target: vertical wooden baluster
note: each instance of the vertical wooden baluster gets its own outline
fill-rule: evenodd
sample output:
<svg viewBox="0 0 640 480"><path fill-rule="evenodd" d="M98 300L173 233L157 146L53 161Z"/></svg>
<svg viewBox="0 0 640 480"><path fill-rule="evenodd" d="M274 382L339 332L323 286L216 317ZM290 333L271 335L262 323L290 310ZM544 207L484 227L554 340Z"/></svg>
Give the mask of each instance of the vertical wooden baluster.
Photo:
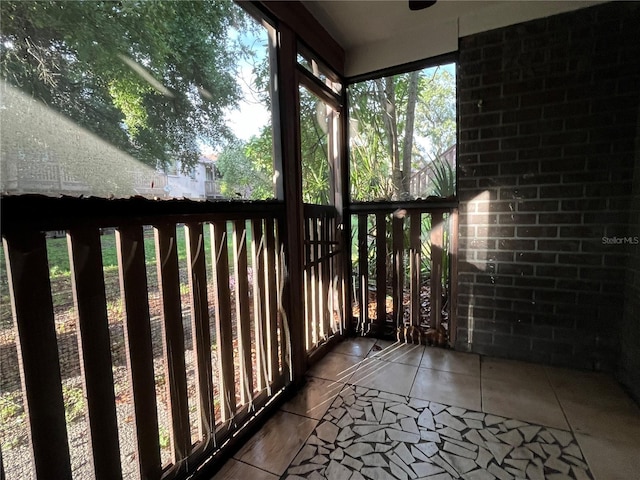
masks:
<svg viewBox="0 0 640 480"><path fill-rule="evenodd" d="M181 299L177 247L176 229L175 224L157 225L155 231L156 258L159 290L162 302L163 312L163 351L165 359L165 376L167 380L167 388L170 401L169 407L171 420L171 446L173 458L178 462L187 457L191 449L191 440L185 359L184 331L182 321Z"/></svg>
<svg viewBox="0 0 640 480"><path fill-rule="evenodd" d="M450 270L449 309L449 322L448 329L450 345L455 346L457 331L457 302L458 280L458 209L453 209L450 214L449 247Z"/></svg>
<svg viewBox="0 0 640 480"><path fill-rule="evenodd" d="M115 479L122 478L112 365L109 327L108 322L100 236L97 228L78 228L70 231L67 236L73 297L78 317L78 326L77 333L81 371L87 400L88 422L93 455L94 474L96 479Z"/></svg>
<svg viewBox="0 0 640 480"><path fill-rule="evenodd" d="M370 328L368 314L368 243L367 241L368 217L365 213L358 215L358 260L359 280L360 290L359 294L360 312L360 334L366 334L370 333Z"/></svg>
<svg viewBox="0 0 640 480"><path fill-rule="evenodd" d="M404 270L404 212L394 212L392 222L392 233L393 255L394 264L393 273L393 305L395 325L397 327L403 325L403 318Z"/></svg>
<svg viewBox="0 0 640 480"><path fill-rule="evenodd" d="M4 234L3 240L12 313L17 329L16 345L24 399L30 430L34 468L37 478L71 479L70 457L67 434L53 309L45 235L40 232L27 232L18 234Z"/></svg>
<svg viewBox="0 0 640 480"><path fill-rule="evenodd" d="M192 334L196 364L198 401L200 421L199 430L200 437L205 443L215 437L214 395L213 386L209 318L208 308L205 251L203 228L202 223L187 223L185 229L187 239L186 243L190 292Z"/></svg>
<svg viewBox="0 0 640 480"><path fill-rule="evenodd" d="M312 251L313 247L311 238L311 219L305 216L304 223L304 235L305 243L304 254L305 256L303 280L304 278L304 287L305 301L304 305L305 321L305 351L309 351L313 345L313 286L312 288L313 281L312 276L313 272L312 261Z"/></svg>
<svg viewBox="0 0 640 480"><path fill-rule="evenodd" d="M216 221L211 224L213 267L213 272L215 291L216 335L217 343L218 363L220 371L219 378L219 388L222 399L222 420L226 422L232 418L236 410L236 397L234 373L233 340L231 306L231 295L229 285L229 262L226 221Z"/></svg>
<svg viewBox="0 0 640 480"><path fill-rule="evenodd" d="M386 321L386 261L387 257L386 246L386 217L384 213L376 213L376 220L376 299L377 307L376 322L377 326L376 329L378 333L383 332Z"/></svg>
<svg viewBox="0 0 640 480"><path fill-rule="evenodd" d="M442 303L442 288L441 284L442 270L442 256L443 252L442 248L443 236L443 213L440 211L432 213L430 241L431 239L431 269L430 292L430 302L431 306L430 325L433 329L440 327Z"/></svg>
<svg viewBox="0 0 640 480"><path fill-rule="evenodd" d="M420 212L412 212L410 218L410 274L411 324L415 326L420 326L420 269L421 247L420 237L421 221L421 216Z"/></svg>
<svg viewBox="0 0 640 480"><path fill-rule="evenodd" d="M161 468L155 385L153 362L153 354L150 324L143 231L141 226L127 226L116 229L116 239L122 300L125 307L126 319L124 326L126 355L134 406L139 473L140 477L147 479L160 478Z"/></svg>
<svg viewBox="0 0 640 480"><path fill-rule="evenodd" d="M239 351L239 359L241 382L241 403L244 405L251 401L253 394L253 372L251 354L251 341L250 326L251 322L248 301L249 297L247 263L246 229L245 220L235 220L234 225L233 243L234 249L234 269L236 284L236 290L235 294Z"/></svg>
<svg viewBox="0 0 640 480"><path fill-rule="evenodd" d="M252 222L252 249L253 283L254 321L256 356L257 380L257 387L261 392L267 385L267 368L266 364L267 346L267 338L266 305L265 296L266 292L265 285L265 264L264 260L265 254L265 239L263 231L262 219L254 219Z"/></svg>
<svg viewBox="0 0 640 480"><path fill-rule="evenodd" d="M325 340L332 334L329 317L330 313L330 303L329 299L331 270L330 269L329 244L329 235L328 231L329 225L329 219L326 213L321 216L321 242L322 274L322 292L323 306L321 319L323 323L323 332Z"/></svg>
<svg viewBox="0 0 640 480"><path fill-rule="evenodd" d="M273 218L267 218L265 222L266 240L266 257L265 261L266 265L267 305L269 323L268 328L268 351L270 355L270 382L275 382L279 375L278 342L278 294L276 254L277 247L275 237L275 223Z"/></svg>
<svg viewBox="0 0 640 480"><path fill-rule="evenodd" d="M310 262L311 266L309 272L310 276L311 304L311 339L310 348L314 348L317 344L319 336L318 325L319 308L317 291L319 286L318 279L318 272L319 268L317 262L318 258L316 246L316 218L312 216L309 219L309 227L310 257Z"/></svg>
<svg viewBox="0 0 640 480"><path fill-rule="evenodd" d="M316 347L322 340L325 333L323 329L324 325L322 320L323 318L324 302L322 293L323 289L323 271L321 249L321 218L317 215L313 220L315 261L316 268L315 273L315 283L316 287L315 296L316 305L315 330L315 337Z"/></svg>

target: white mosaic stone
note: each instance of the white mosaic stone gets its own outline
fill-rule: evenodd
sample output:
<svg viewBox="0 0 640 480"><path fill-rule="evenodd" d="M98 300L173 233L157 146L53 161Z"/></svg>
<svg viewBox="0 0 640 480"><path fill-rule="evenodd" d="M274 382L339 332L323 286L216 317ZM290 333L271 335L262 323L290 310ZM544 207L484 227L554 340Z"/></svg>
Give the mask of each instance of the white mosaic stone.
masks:
<svg viewBox="0 0 640 480"><path fill-rule="evenodd" d="M558 445L546 444L541 444L543 450L551 457L558 458L561 454L561 450L559 446Z"/></svg>
<svg viewBox="0 0 640 480"><path fill-rule="evenodd" d="M415 459L407 447L405 443L401 443L394 449L394 453L400 457L403 461L404 463L409 464L414 463Z"/></svg>
<svg viewBox="0 0 640 480"><path fill-rule="evenodd" d="M352 407L347 407L347 411L352 418L354 419L358 419L364 417L364 412L363 410L359 410L351 406Z"/></svg>
<svg viewBox="0 0 640 480"><path fill-rule="evenodd" d="M518 420L508 419L503 422L503 423L506 428L510 430L522 427L529 425L527 423Z"/></svg>
<svg viewBox="0 0 640 480"><path fill-rule="evenodd" d="M525 447L529 449L533 454L543 458L546 459L547 457L545 453L542 449L540 444L536 442L535 443L531 443L525 444Z"/></svg>
<svg viewBox="0 0 640 480"><path fill-rule="evenodd" d="M463 441L454 440L449 438L450 439L446 440L461 447L474 452L478 450L478 446L472 443L467 442Z"/></svg>
<svg viewBox="0 0 640 480"><path fill-rule="evenodd" d="M330 453L330 458L333 460L339 461L343 459L345 455L343 449L339 447L338 447Z"/></svg>
<svg viewBox="0 0 640 480"><path fill-rule="evenodd" d="M439 450L438 445L434 442L429 442L427 443L420 443L416 445L417 450L418 449L425 455L429 458L435 455Z"/></svg>
<svg viewBox="0 0 640 480"><path fill-rule="evenodd" d="M460 417L464 415L466 413L466 409L459 407L452 406L447 408L447 412L454 416Z"/></svg>
<svg viewBox="0 0 640 480"><path fill-rule="evenodd" d="M564 474L554 473L555 474L551 474L547 475L546 480L574 480L569 476Z"/></svg>
<svg viewBox="0 0 640 480"><path fill-rule="evenodd" d="M510 457L514 459L524 459L529 460L533 459L533 453L528 448L524 447L517 447L519 448L515 448L510 454Z"/></svg>
<svg viewBox="0 0 640 480"><path fill-rule="evenodd" d="M388 463L384 459L381 454L377 453L373 453L362 457L361 456L363 464L369 466L374 466L387 467Z"/></svg>
<svg viewBox="0 0 640 480"><path fill-rule="evenodd" d="M393 448L395 447L392 445L379 443L375 445L375 451L378 452L383 452L381 453L387 452Z"/></svg>
<svg viewBox="0 0 640 480"><path fill-rule="evenodd" d="M310 459L310 462L313 463L323 465L329 462L329 458L328 458L324 455L316 455L314 458Z"/></svg>
<svg viewBox="0 0 640 480"><path fill-rule="evenodd" d="M372 402L372 407L375 418L378 422L382 420L382 416L384 412L384 403L375 401L377 402Z"/></svg>
<svg viewBox="0 0 640 480"><path fill-rule="evenodd" d="M352 430L357 434L363 436L375 432L384 428L386 426L377 424L372 424L374 425L360 425L354 426Z"/></svg>
<svg viewBox="0 0 640 480"><path fill-rule="evenodd" d="M392 440L397 441L411 443L418 443L421 438L419 434L395 430L396 429L387 428L386 431L387 436Z"/></svg>
<svg viewBox="0 0 640 480"><path fill-rule="evenodd" d="M408 480L409 478L408 474L402 470L402 468L392 461L391 461L389 466L392 474L396 479L401 480Z"/></svg>
<svg viewBox="0 0 640 480"><path fill-rule="evenodd" d="M337 462L332 460L326 470L325 474L326 478L334 480L349 480L352 475L352 471L346 467Z"/></svg>
<svg viewBox="0 0 640 480"><path fill-rule="evenodd" d="M389 424L394 423L397 421L397 417L394 413L384 410L381 422L383 424Z"/></svg>
<svg viewBox="0 0 640 480"><path fill-rule="evenodd" d="M549 444L556 442L553 436L550 432L546 430L542 430L538 435L543 441Z"/></svg>
<svg viewBox="0 0 640 480"><path fill-rule="evenodd" d="M564 455L563 458L574 465L575 465L583 469L588 469L586 463L570 455Z"/></svg>
<svg viewBox="0 0 640 480"><path fill-rule="evenodd" d="M411 445L411 453L415 460L425 462L429 460L429 459L424 453L419 450L413 445Z"/></svg>
<svg viewBox="0 0 640 480"><path fill-rule="evenodd" d="M347 413L340 420L336 425L340 428L344 428L349 426L353 424L354 422L353 418Z"/></svg>
<svg viewBox="0 0 640 480"><path fill-rule="evenodd" d="M468 473L464 475L463 480L495 480L496 477L487 471L485 470L479 469Z"/></svg>
<svg viewBox="0 0 640 480"><path fill-rule="evenodd" d="M508 432L496 435L499 440L512 446L513 447L517 447L523 444L523 438L521 434L520 434L518 430L512 430Z"/></svg>
<svg viewBox="0 0 640 480"><path fill-rule="evenodd" d="M479 447L478 454L476 460L476 462L481 468L486 469L489 463L493 457L492 456L486 448Z"/></svg>
<svg viewBox="0 0 640 480"><path fill-rule="evenodd" d="M346 466L348 466L353 469L353 470L358 471L363 467L363 462L359 460L353 458L349 456L345 456L341 463Z"/></svg>
<svg viewBox="0 0 640 480"><path fill-rule="evenodd" d="M488 468L488 471L497 478L501 480L513 480L513 476L510 474L505 470L499 466L494 464L490 464Z"/></svg>
<svg viewBox="0 0 640 480"><path fill-rule="evenodd" d="M513 447L497 442L487 442L486 445L488 449L496 460L498 464L501 464L506 456L509 454Z"/></svg>
<svg viewBox="0 0 640 480"><path fill-rule="evenodd" d="M414 472L399 456L392 452L389 456L389 460L391 461L390 465L394 462L399 467L411 478L416 478L416 476Z"/></svg>
<svg viewBox="0 0 640 480"><path fill-rule="evenodd" d="M554 438L555 437L562 447L566 447L573 442L573 437L571 433L566 431L555 429L549 429Z"/></svg>
<svg viewBox="0 0 640 480"><path fill-rule="evenodd" d="M488 426L494 425L503 422L505 419L502 417L497 416L489 414L485 416L484 421L485 425Z"/></svg>
<svg viewBox="0 0 640 480"><path fill-rule="evenodd" d="M305 445L294 459L292 462L292 465L299 465L303 462L308 460L316 455L317 448L312 445Z"/></svg>
<svg viewBox="0 0 640 480"><path fill-rule="evenodd" d="M365 477L361 475L358 471L354 471L352 476L350 480L365 480Z"/></svg>
<svg viewBox="0 0 640 480"><path fill-rule="evenodd" d="M323 469L318 471L314 471L309 474L307 478L307 480L326 480L326 476L325 478Z"/></svg>
<svg viewBox="0 0 640 480"><path fill-rule="evenodd" d="M532 480L545 480L543 468L540 467L534 464L530 463L527 467L526 472L528 478Z"/></svg>
<svg viewBox="0 0 640 480"><path fill-rule="evenodd" d="M480 434L486 441L499 442L498 438L493 434L487 430L485 429L484 429L479 431Z"/></svg>
<svg viewBox="0 0 640 480"><path fill-rule="evenodd" d="M425 480L453 480L453 477L444 471L443 473L434 475L433 476L425 477Z"/></svg>
<svg viewBox="0 0 640 480"><path fill-rule="evenodd" d="M579 448L576 444L571 444L563 449L563 453L578 458L582 459L582 454Z"/></svg>
<svg viewBox="0 0 640 480"><path fill-rule="evenodd" d="M453 467L458 473L463 474L468 472L476 468L477 464L473 460L450 453L444 451L440 451L439 454L443 459Z"/></svg>
<svg viewBox="0 0 640 480"><path fill-rule="evenodd" d="M412 396L409 400L409 406L413 408L418 409L428 408L430 403L429 401L420 399L413 397Z"/></svg>
<svg viewBox="0 0 640 480"><path fill-rule="evenodd" d="M443 449L446 451L454 454L460 456L467 458L474 459L478 456L476 453L454 444L446 440L444 443Z"/></svg>
<svg viewBox="0 0 640 480"><path fill-rule="evenodd" d="M400 403L406 403L406 397L404 397L400 395L395 394L386 392L380 392L379 394L379 398L382 399Z"/></svg>
<svg viewBox="0 0 640 480"><path fill-rule="evenodd" d="M399 404L389 408L390 412L391 411L398 414L414 418L418 418L419 417L419 413L414 409L405 404Z"/></svg>
<svg viewBox="0 0 640 480"><path fill-rule="evenodd" d="M431 430L435 430L435 425L432 412L429 409L425 408L421 413L418 418L417 422L419 426Z"/></svg>
<svg viewBox="0 0 640 480"><path fill-rule="evenodd" d="M345 453L350 456L355 458L359 458L363 456L368 454L373 453L374 450L373 446L367 443L356 443L345 449Z"/></svg>
<svg viewBox="0 0 640 480"><path fill-rule="evenodd" d="M478 420L470 419L466 418L465 417L464 422L469 428L476 429L480 429L484 428L484 426L482 422Z"/></svg>
<svg viewBox="0 0 640 480"><path fill-rule="evenodd" d="M413 433L419 435L418 425L417 424L415 419L411 417L401 418L400 422L402 430L406 432Z"/></svg>
<svg viewBox="0 0 640 480"><path fill-rule="evenodd" d="M362 442L381 443L386 440L385 430L380 430L375 432L374 432L359 438L355 439L355 442ZM389 430L391 429L386 429Z"/></svg>
<svg viewBox="0 0 640 480"><path fill-rule="evenodd" d="M446 461L438 455L434 455L432 458L433 463L437 464L439 466L455 477L458 478L459 476L458 472Z"/></svg>
<svg viewBox="0 0 640 480"><path fill-rule="evenodd" d="M373 480L397 480L392 476L380 467L364 467L361 472L364 476Z"/></svg>
<svg viewBox="0 0 640 480"><path fill-rule="evenodd" d="M325 421L316 427L316 435L322 440L328 443L335 443L336 439L339 432L339 428L331 422Z"/></svg>
<svg viewBox="0 0 640 480"><path fill-rule="evenodd" d="M430 402L429 407L429 408L433 414L438 414L447 408L445 405L439 404L434 402Z"/></svg>
<svg viewBox="0 0 640 480"><path fill-rule="evenodd" d="M421 430L420 435L422 440L439 443L441 440L440 435L436 432Z"/></svg>
<svg viewBox="0 0 640 480"><path fill-rule="evenodd" d="M485 442L480 435L478 431L474 429L467 432L464 436L468 441L480 447L485 445Z"/></svg>
<svg viewBox="0 0 640 480"><path fill-rule="evenodd" d="M423 462L419 463L416 463L411 466L415 472L418 477L426 477L440 473L444 471L442 468L432 463Z"/></svg>
<svg viewBox="0 0 640 480"><path fill-rule="evenodd" d="M508 458L504 460L505 465L509 465L519 470L522 475L526 475L526 469L529 463L527 460L516 460Z"/></svg>
<svg viewBox="0 0 640 480"><path fill-rule="evenodd" d="M523 426L519 428L519 430L522 434L525 442L531 442L535 437L541 429L542 427L537 426L533 425L526 425L528 426Z"/></svg>
<svg viewBox="0 0 640 480"><path fill-rule="evenodd" d="M462 417L465 418L483 421L485 417L485 414L480 412L467 411Z"/></svg>
<svg viewBox="0 0 640 480"><path fill-rule="evenodd" d="M458 432L460 431L455 430L450 427L447 427L436 430L438 431L436 432L442 436L451 438L459 440L462 440L462 435Z"/></svg>
<svg viewBox="0 0 640 480"><path fill-rule="evenodd" d="M545 463L545 467L550 468L564 474L568 474L570 470L570 466L558 458L554 457L550 457Z"/></svg>
<svg viewBox="0 0 640 480"><path fill-rule="evenodd" d="M343 428L340 432L337 437L337 441L344 441L354 437L356 435L355 434L350 426L346 426L346 428Z"/></svg>

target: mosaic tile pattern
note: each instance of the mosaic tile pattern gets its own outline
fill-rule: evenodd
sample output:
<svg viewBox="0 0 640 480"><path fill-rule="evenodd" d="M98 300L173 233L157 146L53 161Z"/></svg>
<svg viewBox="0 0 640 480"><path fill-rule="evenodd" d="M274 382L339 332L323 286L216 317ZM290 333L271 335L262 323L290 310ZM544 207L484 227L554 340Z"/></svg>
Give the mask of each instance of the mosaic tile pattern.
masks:
<svg viewBox="0 0 640 480"><path fill-rule="evenodd" d="M520 479L532 480L593 479L572 432L544 427L493 415L360 387L347 385L340 393L292 463L282 478L286 480L398 480L419 479L440 480L463 479L467 480Z"/></svg>

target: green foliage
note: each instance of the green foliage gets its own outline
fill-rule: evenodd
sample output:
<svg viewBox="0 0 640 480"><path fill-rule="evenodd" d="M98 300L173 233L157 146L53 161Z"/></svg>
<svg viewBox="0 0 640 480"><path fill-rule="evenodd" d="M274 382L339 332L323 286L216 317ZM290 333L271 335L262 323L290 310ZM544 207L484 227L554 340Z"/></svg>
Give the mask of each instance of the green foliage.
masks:
<svg viewBox="0 0 640 480"><path fill-rule="evenodd" d="M187 171L199 159L201 142L216 145L231 137L225 123L225 109L236 104L240 94L235 72L243 53L231 31L244 26L248 17L231 1L123 1L58 1L38 2L6 1L0 2L0 74L6 81L127 153L152 166L179 160Z"/></svg>
<svg viewBox="0 0 640 480"><path fill-rule="evenodd" d="M216 165L221 175L220 183L222 195L226 197L256 200L274 198L274 190L272 177L273 173L272 141L271 126L264 128L260 136L254 137L247 143L237 140L229 144L218 157Z"/></svg>
<svg viewBox="0 0 640 480"><path fill-rule="evenodd" d="M78 421L84 416L84 412L86 407L86 403L83 389L75 386L63 385L63 395L67 422L72 423Z"/></svg>
<svg viewBox="0 0 640 480"><path fill-rule="evenodd" d="M6 451L28 443L27 429L25 422L25 412L22 404L21 391L5 392L0 395L0 429L4 431L2 442L0 448Z"/></svg>
<svg viewBox="0 0 640 480"><path fill-rule="evenodd" d="M432 181L430 187L430 191L426 194L445 198L455 195L455 171L452 165L441 157L440 157L430 163L429 167L432 172Z"/></svg>

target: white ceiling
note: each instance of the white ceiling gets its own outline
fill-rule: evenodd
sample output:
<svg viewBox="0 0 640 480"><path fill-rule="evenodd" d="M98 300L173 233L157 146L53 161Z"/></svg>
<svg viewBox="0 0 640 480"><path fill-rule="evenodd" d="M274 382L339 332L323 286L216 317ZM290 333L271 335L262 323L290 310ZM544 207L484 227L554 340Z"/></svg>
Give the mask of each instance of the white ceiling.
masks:
<svg viewBox="0 0 640 480"><path fill-rule="evenodd" d="M528 0L492 1L438 0L435 5L420 11L410 11L406 0L301 0L303 4L346 51L346 76L352 76L456 51L459 37L598 4L603 0Z"/></svg>

